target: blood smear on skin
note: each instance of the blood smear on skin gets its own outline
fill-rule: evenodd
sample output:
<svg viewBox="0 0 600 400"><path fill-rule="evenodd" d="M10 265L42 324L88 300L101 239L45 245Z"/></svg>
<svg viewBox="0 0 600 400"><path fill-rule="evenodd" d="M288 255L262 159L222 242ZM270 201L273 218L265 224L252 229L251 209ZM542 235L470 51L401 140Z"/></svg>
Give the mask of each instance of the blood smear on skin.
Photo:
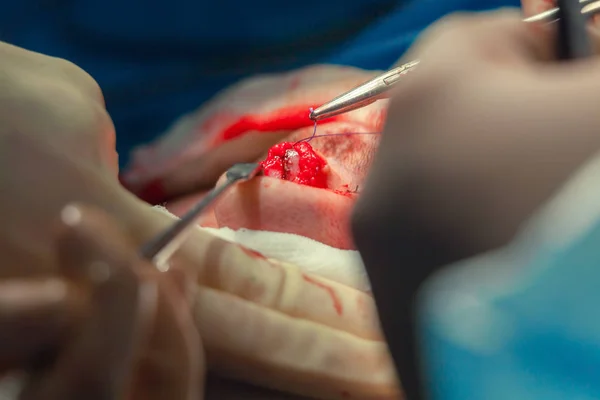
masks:
<svg viewBox="0 0 600 400"><path fill-rule="evenodd" d="M338 315L342 315L343 311L342 303L334 289L327 285L307 275L303 274L303 279L307 282L316 286L326 291L332 300L334 309Z"/></svg>
<svg viewBox="0 0 600 400"><path fill-rule="evenodd" d="M266 258L263 254L259 252L248 248L244 246L240 246L241 250L249 256L256 259L266 259Z"/></svg>
<svg viewBox="0 0 600 400"><path fill-rule="evenodd" d="M241 115L233 120L231 124L223 129L219 137L221 141L227 141L237 138L250 131L267 132L273 132L290 130L295 130L309 126L316 123L309 117L311 106L302 105L277 109L276 111L265 114L249 114ZM231 113L221 115L217 114L203 124L203 127L216 126L219 121L232 120ZM338 121L343 118L334 117L327 119L327 123Z"/></svg>
<svg viewBox="0 0 600 400"><path fill-rule="evenodd" d="M358 189L358 185L354 190L350 190L349 185L345 184L346 185L342 185L341 189L335 190L334 189L334 193L345 196L351 198L357 197Z"/></svg>

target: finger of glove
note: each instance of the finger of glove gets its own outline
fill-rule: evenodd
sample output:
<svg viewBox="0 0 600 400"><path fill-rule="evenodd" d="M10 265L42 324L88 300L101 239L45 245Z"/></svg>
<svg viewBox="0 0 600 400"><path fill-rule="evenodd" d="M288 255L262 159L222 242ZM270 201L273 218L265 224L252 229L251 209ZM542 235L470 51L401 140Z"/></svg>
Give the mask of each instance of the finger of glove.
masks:
<svg viewBox="0 0 600 400"><path fill-rule="evenodd" d="M141 284L133 270L135 263L139 262L134 252L125 245L126 241L112 222L103 214L79 208L80 218L69 220L70 226L59 242L59 259L64 270L79 278L91 286L91 312L80 328L77 336L59 357L52 369L40 379L29 386L23 399L93 399L103 400L123 398L133 375L136 356L143 337L143 317L151 313L156 295L156 287L147 283Z"/></svg>
<svg viewBox="0 0 600 400"><path fill-rule="evenodd" d="M179 271L169 271L165 273L153 272L149 274L158 279L159 293L157 312L148 342L140 358L140 366L136 378L134 398L149 400L160 400L164 399L181 400L198 400L203 398L205 369L204 356L199 335L190 312L190 305L186 295Z"/></svg>
<svg viewBox="0 0 600 400"><path fill-rule="evenodd" d="M209 367L231 377L263 386L318 398L339 399L351 398L370 399L397 399L400 395L399 386L390 360L385 342L368 340L319 324L290 316L258 305L235 296L208 288L200 288L193 313L207 353Z"/></svg>
<svg viewBox="0 0 600 400"><path fill-rule="evenodd" d="M65 281L58 279L49 279L36 281L19 279L9 279L0 282L0 371L11 369L23 368L40 353L54 350L63 342L77 320L81 311L81 297L78 291L68 285Z"/></svg>

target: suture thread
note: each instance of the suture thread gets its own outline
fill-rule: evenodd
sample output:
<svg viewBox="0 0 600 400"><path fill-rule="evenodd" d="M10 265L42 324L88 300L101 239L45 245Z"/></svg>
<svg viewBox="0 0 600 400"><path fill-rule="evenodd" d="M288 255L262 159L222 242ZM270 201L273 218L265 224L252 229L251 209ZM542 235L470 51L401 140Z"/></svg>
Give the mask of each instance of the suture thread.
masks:
<svg viewBox="0 0 600 400"><path fill-rule="evenodd" d="M362 134L377 135L381 134L381 132L351 132L349 133L334 133L319 135L317 135L313 133L313 135L299 140L294 143L308 142L315 138L334 136L341 136L358 135Z"/></svg>

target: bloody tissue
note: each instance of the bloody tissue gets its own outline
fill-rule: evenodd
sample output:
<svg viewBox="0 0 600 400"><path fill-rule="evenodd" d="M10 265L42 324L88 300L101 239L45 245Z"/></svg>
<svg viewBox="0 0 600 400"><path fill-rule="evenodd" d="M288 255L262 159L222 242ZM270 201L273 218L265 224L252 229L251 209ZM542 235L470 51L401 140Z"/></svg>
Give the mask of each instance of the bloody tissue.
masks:
<svg viewBox="0 0 600 400"><path fill-rule="evenodd" d="M262 169L265 176L281 179L308 186L319 188L327 188L327 163L322 157L317 154L309 143L305 142L292 143L288 142L284 142L271 147L266 158L261 164Z"/></svg>

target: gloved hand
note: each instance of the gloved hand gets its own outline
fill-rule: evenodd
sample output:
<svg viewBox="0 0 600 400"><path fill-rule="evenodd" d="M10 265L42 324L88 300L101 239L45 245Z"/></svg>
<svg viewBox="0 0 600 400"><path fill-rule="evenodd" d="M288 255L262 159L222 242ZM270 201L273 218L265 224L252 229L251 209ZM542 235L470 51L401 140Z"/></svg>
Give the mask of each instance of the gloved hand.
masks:
<svg viewBox="0 0 600 400"><path fill-rule="evenodd" d="M554 52L548 29L524 25L518 12L500 11L475 16L451 16L432 26L406 55L406 59L420 59L421 63L392 98L380 147L353 216L353 234L368 271L383 327L408 398L419 399L418 365L416 349L414 304L417 289L428 276L444 265L503 245L512 238L523 223L581 164L600 149L600 115L597 109L600 98L600 63L596 58L567 65L549 62Z"/></svg>
<svg viewBox="0 0 600 400"><path fill-rule="evenodd" d="M19 367L30 373L23 382L19 399L68 400L91 398L102 400L131 399L167 399L188 400L201 398L203 389L204 361L196 329L183 293L181 276L174 272L160 273L137 255L134 247L112 219L100 211L70 205L63 211L63 224L57 245L61 276L48 279L5 279L2 284L0 323L2 334L2 368L6 369ZM33 327L37 334L30 335Z"/></svg>
<svg viewBox="0 0 600 400"><path fill-rule="evenodd" d="M302 272L297 266L262 258L238 245L226 242L198 229L173 259L173 271L184 271L187 285L183 285L185 297L191 306L198 333L207 354L207 367L235 378L287 391L323 398L396 398L400 390L380 333L372 298L367 293ZM72 64L0 43L0 104L0 181L3 224L0 230L0 249L4 266L0 279L61 277L61 261L54 246L57 227L55 220L65 205L76 202L100 209L115 221L133 249L175 222L175 217L142 202L121 187L118 181L113 127L104 107L100 90L92 78ZM59 326L64 314L58 313L49 321ZM99 228L98 236L108 234Z"/></svg>
<svg viewBox="0 0 600 400"><path fill-rule="evenodd" d="M0 55L3 60L0 69L0 169L2 224L0 231L0 251L6 263L20 268L2 268L2 276L18 274L49 273L56 269L52 239L54 234L54 222L62 207L72 201L81 201L107 210L128 229L145 224L144 210L136 199L121 188L117 180L118 169L114 128L104 106L102 93L94 80L82 70L66 61L27 51L0 42Z"/></svg>

